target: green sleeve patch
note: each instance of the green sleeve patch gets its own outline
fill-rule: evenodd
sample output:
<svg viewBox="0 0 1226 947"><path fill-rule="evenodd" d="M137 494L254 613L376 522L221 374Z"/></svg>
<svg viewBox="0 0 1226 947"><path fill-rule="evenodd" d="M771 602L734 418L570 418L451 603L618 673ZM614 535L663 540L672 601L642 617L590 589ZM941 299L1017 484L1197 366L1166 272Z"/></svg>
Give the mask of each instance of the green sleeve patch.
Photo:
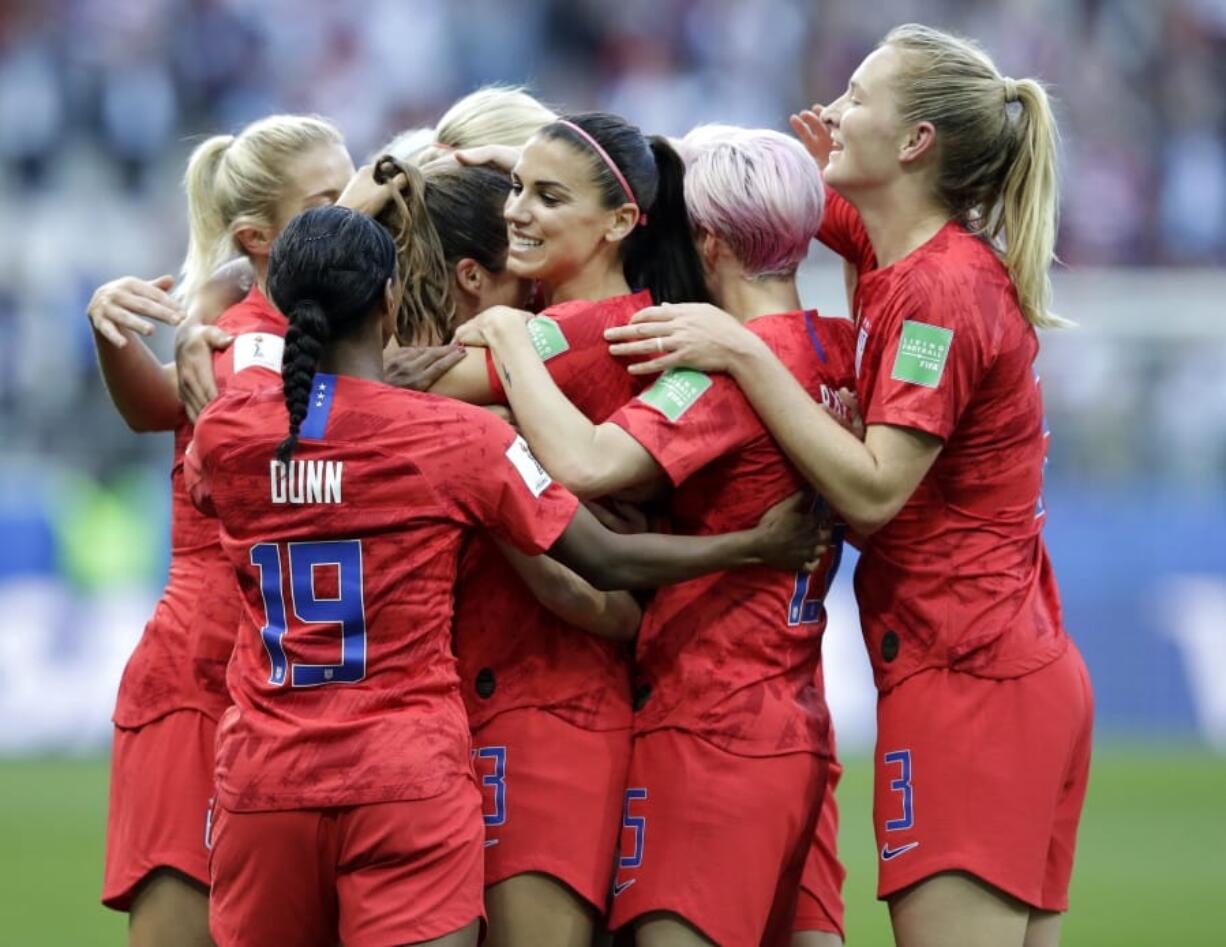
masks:
<svg viewBox="0 0 1226 947"><path fill-rule="evenodd" d="M570 346L557 321L547 316L542 315L535 317L527 322L527 328L530 338L535 349L542 361L546 361L569 350Z"/></svg>
<svg viewBox="0 0 1226 947"><path fill-rule="evenodd" d="M903 322L902 333L891 377L897 380L937 389L941 380L954 334L953 330L920 322L907 320Z"/></svg>
<svg viewBox="0 0 1226 947"><path fill-rule="evenodd" d="M672 422L678 421L685 413L712 386L712 379L705 373L690 369L681 368L665 371L652 386L639 395L639 399L662 413Z"/></svg>

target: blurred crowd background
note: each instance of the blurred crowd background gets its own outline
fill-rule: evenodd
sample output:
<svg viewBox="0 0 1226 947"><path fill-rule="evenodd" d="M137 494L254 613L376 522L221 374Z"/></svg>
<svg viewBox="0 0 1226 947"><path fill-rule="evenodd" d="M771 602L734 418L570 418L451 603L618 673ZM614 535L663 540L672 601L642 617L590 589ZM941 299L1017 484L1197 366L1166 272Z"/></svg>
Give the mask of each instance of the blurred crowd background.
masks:
<svg viewBox="0 0 1226 947"><path fill-rule="evenodd" d="M168 437L130 434L117 418L100 383L84 309L95 286L120 274L155 275L176 270L186 243L181 173L194 143L274 111L319 112L339 123L359 161L403 129L429 124L455 99L485 82L524 83L555 107L619 111L649 131L677 134L704 120L783 128L791 110L838 96L857 62L893 24L917 20L979 38L1006 75L1043 77L1056 99L1064 140L1058 309L1081 328L1047 336L1041 366L1053 431L1049 535L1073 629L1095 668L1104 727L1130 737L1181 734L1226 746L1226 700L1207 676L1226 649L1226 334L1226 0L913 0L868 4L854 0L370 0L0 0L0 614L0 751L104 743L117 676L165 575ZM804 285L825 312L844 309L829 258L816 251ZM872 717L863 670L841 699ZM855 660L854 634L837 647ZM47 688L63 696L48 707ZM169 332L154 343L168 352Z"/></svg>

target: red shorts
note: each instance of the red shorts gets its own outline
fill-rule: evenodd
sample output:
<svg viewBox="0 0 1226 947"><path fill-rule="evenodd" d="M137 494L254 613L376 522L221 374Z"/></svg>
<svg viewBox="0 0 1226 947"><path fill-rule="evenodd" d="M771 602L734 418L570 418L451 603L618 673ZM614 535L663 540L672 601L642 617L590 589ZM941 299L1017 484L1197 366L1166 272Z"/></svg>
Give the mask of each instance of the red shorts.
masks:
<svg viewBox="0 0 1226 947"><path fill-rule="evenodd" d="M502 713L473 733L474 764L483 793L485 830L485 884L489 886L524 872L541 872L559 879L604 913L611 881L630 752L631 730L598 731L584 730L546 711L523 709Z"/></svg>
<svg viewBox="0 0 1226 947"><path fill-rule="evenodd" d="M718 944L734 945L785 942L789 939L800 876L813 833L827 777L827 761L808 752L758 758L732 754L688 733L664 729L634 738L610 928L618 928L649 912L664 911L678 914Z"/></svg>
<svg viewBox="0 0 1226 947"><path fill-rule="evenodd" d="M215 806L212 831L210 930L219 947L238 945L293 947L331 947L341 940L347 947L380 947L424 941L461 929L483 915L481 800L473 782L465 778L444 794L425 800L401 801L338 808L239 813Z"/></svg>
<svg viewBox="0 0 1226 947"><path fill-rule="evenodd" d="M926 671L909 678L879 698L874 813L880 860L878 897L885 898L939 871L965 870L1038 910L1066 911L1076 834L1088 781L1094 702L1086 667L1072 642L1067 652L1048 666L1019 678L992 680L944 669Z"/></svg>
<svg viewBox="0 0 1226 947"><path fill-rule="evenodd" d="M110 793L102 902L107 907L127 912L138 886L156 868L170 868L208 887L208 853L205 843L206 822L213 785L215 721L197 710L176 711L138 728L115 727L112 750Z"/></svg>
<svg viewBox="0 0 1226 947"><path fill-rule="evenodd" d="M835 793L843 768L837 760L831 759L829 767L825 794L817 824L805 862L792 929L796 931L823 931L845 936L842 889L846 872L837 855L838 826L839 819Z"/></svg>

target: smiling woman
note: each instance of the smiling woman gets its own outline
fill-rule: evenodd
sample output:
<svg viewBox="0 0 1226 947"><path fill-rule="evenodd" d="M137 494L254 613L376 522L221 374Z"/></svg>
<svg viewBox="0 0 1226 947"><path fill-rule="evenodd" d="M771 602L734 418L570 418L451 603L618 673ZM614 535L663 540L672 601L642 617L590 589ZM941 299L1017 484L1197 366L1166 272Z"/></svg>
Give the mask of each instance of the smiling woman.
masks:
<svg viewBox="0 0 1226 947"><path fill-rule="evenodd" d="M893 30L854 72L846 92L824 110L797 115L795 124L820 162L829 155L827 213L818 236L856 268L856 392L867 428L863 442L845 430L799 387L765 345L723 313L679 307L640 313L617 350L626 355L668 353L631 371L653 371L676 364L731 373L790 458L864 539L856 577L862 627L878 687L876 824L880 861L878 895L887 901L900 944L966 942L1051 947L1058 943L1089 766L1094 701L1085 665L1063 624L1059 594L1044 540L1043 475L1049 437L1035 363L1039 345L1035 327L1061 324L1046 310L1056 217L1055 123L1041 83L1002 76L984 51L967 40L912 23Z"/></svg>
<svg viewBox="0 0 1226 947"><path fill-rule="evenodd" d="M706 298L701 269L690 239L683 195L684 163L663 137L647 137L623 119L606 113L585 113L550 123L529 142L512 171L512 195L505 206L510 240L509 266L521 276L540 280L549 303L580 299L599 299L627 292L632 287L649 290L656 302L699 301Z"/></svg>

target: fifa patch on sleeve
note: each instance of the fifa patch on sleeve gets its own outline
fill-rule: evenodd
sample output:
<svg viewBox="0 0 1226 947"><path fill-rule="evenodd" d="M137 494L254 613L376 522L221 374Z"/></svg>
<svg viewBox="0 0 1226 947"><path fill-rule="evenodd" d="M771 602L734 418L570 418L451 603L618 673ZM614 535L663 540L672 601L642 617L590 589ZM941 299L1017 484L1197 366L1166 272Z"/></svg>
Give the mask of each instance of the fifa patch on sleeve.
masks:
<svg viewBox="0 0 1226 947"><path fill-rule="evenodd" d="M551 483L552 479L532 453L527 443L523 437L517 437L507 450L506 455L533 496L539 498Z"/></svg>
<svg viewBox="0 0 1226 947"><path fill-rule="evenodd" d="M542 361L546 361L569 350L570 346L557 321L547 316L542 315L527 321L527 329L532 343L538 355Z"/></svg>
<svg viewBox="0 0 1226 947"><path fill-rule="evenodd" d="M639 395L639 399L659 411L671 421L676 422L687 412L712 385L712 380L707 374L695 370L681 368L668 370L662 374L652 386Z"/></svg>
<svg viewBox="0 0 1226 947"><path fill-rule="evenodd" d="M232 345L234 361L234 370L236 374L248 368L259 367L281 373L284 339L276 334L264 333L243 333L236 337Z"/></svg>
<svg viewBox="0 0 1226 947"><path fill-rule="evenodd" d="M907 320L903 322L902 334L891 375L893 379L932 388L937 388L941 380L954 334L954 330L919 322Z"/></svg>

